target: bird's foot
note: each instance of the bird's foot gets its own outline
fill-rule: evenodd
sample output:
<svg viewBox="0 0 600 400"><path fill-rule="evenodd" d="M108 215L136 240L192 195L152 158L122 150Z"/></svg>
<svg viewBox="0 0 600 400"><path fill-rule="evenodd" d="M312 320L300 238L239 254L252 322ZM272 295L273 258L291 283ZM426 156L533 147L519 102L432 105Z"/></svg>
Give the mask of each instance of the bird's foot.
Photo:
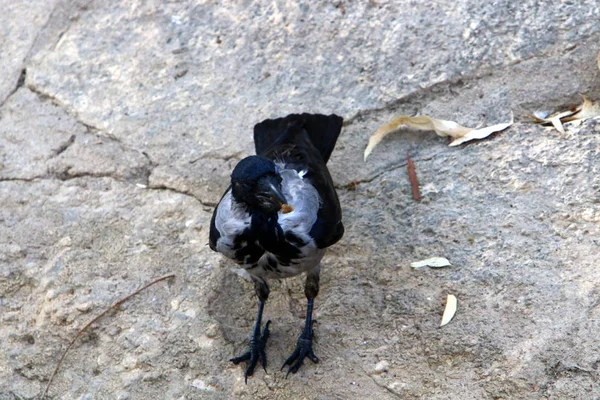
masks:
<svg viewBox="0 0 600 400"><path fill-rule="evenodd" d="M265 371L266 371L267 363L265 348L267 340L270 334L269 329L270 320L267 321L261 335L259 331L255 332L250 340L248 351L240 356L230 359L230 361L237 365L241 362L248 361L247 368L245 372L245 381L247 384L248 377L253 375L256 366L259 361Z"/></svg>
<svg viewBox="0 0 600 400"><path fill-rule="evenodd" d="M303 364L303 360L307 357L316 364L320 361L314 354L312 346L312 339L313 335L312 326L308 329L305 328L299 338L295 349L291 356L284 362L281 369L285 368L285 366L289 366L286 377L291 373L296 373Z"/></svg>

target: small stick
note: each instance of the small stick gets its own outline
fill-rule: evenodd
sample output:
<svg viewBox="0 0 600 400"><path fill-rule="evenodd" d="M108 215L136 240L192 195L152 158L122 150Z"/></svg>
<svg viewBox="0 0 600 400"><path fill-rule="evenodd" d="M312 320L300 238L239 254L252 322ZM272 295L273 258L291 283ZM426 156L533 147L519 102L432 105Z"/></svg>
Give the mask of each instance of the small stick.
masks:
<svg viewBox="0 0 600 400"><path fill-rule="evenodd" d="M419 182L417 177L416 170L414 162L411 158L409 153L407 151L407 170L412 192L412 196L415 201L420 201L421 197L420 198Z"/></svg>
<svg viewBox="0 0 600 400"><path fill-rule="evenodd" d="M53 380L69 350L77 340L90 326L99 320L104 316L110 311L115 309L131 298L147 288L157 283L167 279L175 277L175 274L170 274L155 280L151 282L127 296L119 300L111 306L105 310L84 326L71 341L63 353L58 362L50 378L42 395L42 400L46 396Z"/></svg>

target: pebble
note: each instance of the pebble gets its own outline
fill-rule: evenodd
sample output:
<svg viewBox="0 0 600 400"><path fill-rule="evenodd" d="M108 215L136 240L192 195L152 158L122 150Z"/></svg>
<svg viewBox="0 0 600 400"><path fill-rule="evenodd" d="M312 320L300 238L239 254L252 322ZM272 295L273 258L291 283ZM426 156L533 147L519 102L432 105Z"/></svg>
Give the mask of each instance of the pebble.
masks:
<svg viewBox="0 0 600 400"><path fill-rule="evenodd" d="M83 313L86 313L90 311L91 309L91 305L89 302L85 302L77 305L75 307L77 310Z"/></svg>
<svg viewBox="0 0 600 400"><path fill-rule="evenodd" d="M191 384L194 388L201 390L208 391L214 391L214 389L206 385L203 381L199 379L195 379Z"/></svg>
<svg viewBox="0 0 600 400"><path fill-rule="evenodd" d="M381 361L375 365L375 369L374 367L376 373L382 373L387 372L390 366L390 363L387 361L383 360Z"/></svg>
<svg viewBox="0 0 600 400"><path fill-rule="evenodd" d="M126 400L130 398L131 397L129 392L125 391L120 391L117 396L117 400Z"/></svg>
<svg viewBox="0 0 600 400"><path fill-rule="evenodd" d="M215 324L211 324L206 328L205 333L205 335L209 338L213 339L219 336L219 327Z"/></svg>

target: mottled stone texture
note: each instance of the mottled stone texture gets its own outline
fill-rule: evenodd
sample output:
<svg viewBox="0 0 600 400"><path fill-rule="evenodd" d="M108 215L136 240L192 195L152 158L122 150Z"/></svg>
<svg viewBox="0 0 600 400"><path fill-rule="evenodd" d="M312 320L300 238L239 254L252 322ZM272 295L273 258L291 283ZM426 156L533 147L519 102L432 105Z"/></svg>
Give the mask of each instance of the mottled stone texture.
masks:
<svg viewBox="0 0 600 400"><path fill-rule="evenodd" d="M173 272L177 278L149 288L94 325L72 348L48 392L51 399L583 399L600 398L598 386L600 298L600 273L596 265L600 236L600 123L594 120L567 126L567 134L530 124L526 115L534 111L560 109L579 102L579 93L600 100L600 73L596 66L600 28L600 6L591 0L569 2L442 0L436 2L400 1L118 1L0 1L0 245L0 400L39 398L63 350L80 328L110 305L155 278ZM326 255L316 307L317 365L309 363L288 379L277 369L292 349L304 318L303 278L274 283L264 317L273 320L266 373L260 369L245 386L242 369L227 360L243 350L256 307L252 287L232 271L232 265L207 248L209 219L236 162L253 151L252 126L258 121L292 112L338 113L347 121L329 165L345 212L346 236ZM365 164L361 155L371 132L395 115L423 113L473 126L506 121L513 114L517 122L510 130L456 149L432 133L401 130L385 139ZM414 158L424 200L413 202L406 173L406 152ZM409 262L434 256L450 258L453 268L412 270ZM458 314L449 325L438 329L446 294L458 296Z"/></svg>

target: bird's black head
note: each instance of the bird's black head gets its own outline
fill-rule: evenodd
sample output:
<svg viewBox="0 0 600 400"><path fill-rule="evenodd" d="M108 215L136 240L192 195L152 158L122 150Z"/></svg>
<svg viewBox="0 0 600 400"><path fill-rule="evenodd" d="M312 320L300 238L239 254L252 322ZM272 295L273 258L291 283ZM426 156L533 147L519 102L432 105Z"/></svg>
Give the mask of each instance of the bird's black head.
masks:
<svg viewBox="0 0 600 400"><path fill-rule="evenodd" d="M282 180L273 161L261 156L250 156L241 160L234 169L231 176L232 190L232 194L235 200L245 203L249 208L262 210L270 213L279 211L286 200L281 190L281 184Z"/></svg>

